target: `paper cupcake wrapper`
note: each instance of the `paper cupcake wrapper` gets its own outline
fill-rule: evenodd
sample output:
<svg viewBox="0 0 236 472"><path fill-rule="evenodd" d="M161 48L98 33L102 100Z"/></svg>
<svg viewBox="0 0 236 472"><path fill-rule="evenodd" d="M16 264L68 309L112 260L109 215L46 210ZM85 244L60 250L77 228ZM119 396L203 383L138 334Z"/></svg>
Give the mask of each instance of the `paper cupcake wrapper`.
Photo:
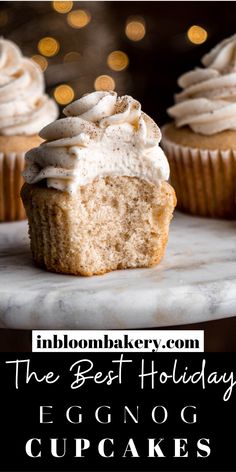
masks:
<svg viewBox="0 0 236 472"><path fill-rule="evenodd" d="M182 146L174 143L168 140L163 137L162 144L170 165L171 177L171 182L176 191L177 199L177 208L185 212L195 215L222 218L236 218L236 150L205 150Z"/></svg>
<svg viewBox="0 0 236 472"><path fill-rule="evenodd" d="M21 220L26 218L24 208L20 196L20 190L22 186L23 182L23 178L21 174L24 168L24 159L25 153L14 153L16 152L4 153L0 152L0 222Z"/></svg>

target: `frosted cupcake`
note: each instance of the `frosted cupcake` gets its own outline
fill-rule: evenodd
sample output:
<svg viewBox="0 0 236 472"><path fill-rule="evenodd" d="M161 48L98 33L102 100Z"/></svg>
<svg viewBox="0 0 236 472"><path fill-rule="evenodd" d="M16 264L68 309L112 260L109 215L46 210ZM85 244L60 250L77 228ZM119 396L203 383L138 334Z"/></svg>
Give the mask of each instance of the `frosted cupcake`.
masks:
<svg viewBox="0 0 236 472"><path fill-rule="evenodd" d="M47 141L26 154L27 166L24 175L26 182L22 190L22 197L28 218L32 252L36 264L49 270L63 273L88 275L102 274L110 270L151 266L158 263L163 257L168 237L169 225L176 202L174 190L166 181L169 176L169 166L166 158L159 145L161 137L159 128L147 115L142 112L140 104L130 96L117 97L115 92L94 92L67 106L64 111L66 118L59 120L44 128L39 135Z"/></svg>
<svg viewBox="0 0 236 472"><path fill-rule="evenodd" d="M175 95L175 105L168 109L169 115L174 118L174 122L163 127L163 144L171 167L171 181L177 193L178 207L182 210L192 214L211 217L236 218L236 35L223 41L210 52L203 57L202 62L205 68L198 68L181 76L178 81L179 86L184 90Z"/></svg>
<svg viewBox="0 0 236 472"><path fill-rule="evenodd" d="M57 118L57 106L44 92L44 81L42 72L36 64L31 60L23 57L19 49L15 44L8 40L0 39L0 221L10 221L23 219L25 215L24 209L20 197L20 189L23 183L22 173L24 166L24 156L26 151L40 144L42 140L37 134L41 128L53 120Z"/></svg>

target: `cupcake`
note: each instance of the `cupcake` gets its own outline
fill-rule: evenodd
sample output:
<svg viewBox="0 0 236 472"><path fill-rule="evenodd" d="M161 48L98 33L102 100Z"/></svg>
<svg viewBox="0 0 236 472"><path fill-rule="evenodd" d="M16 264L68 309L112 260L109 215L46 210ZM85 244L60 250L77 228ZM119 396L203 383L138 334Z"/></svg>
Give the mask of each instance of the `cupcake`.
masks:
<svg viewBox="0 0 236 472"><path fill-rule="evenodd" d="M175 105L169 108L168 113L175 121L163 127L163 145L170 164L171 174L171 181L176 191L179 209L194 215L232 219L236 218L236 34L223 41L201 59L204 67L198 68L183 75L179 78L178 83L183 90L175 95Z"/></svg>
<svg viewBox="0 0 236 472"><path fill-rule="evenodd" d="M169 225L176 202L174 190L166 181L169 176L169 164L159 144L161 137L160 130L150 117L142 112L140 104L130 96L117 97L116 92L95 92L85 96L64 108L65 117L45 127L39 135L47 141L26 154L27 165L24 175L26 182L22 190L22 197L29 222L29 230L33 258L36 264L48 270L68 274L95 275L118 269L148 267L158 263L162 258L167 244Z"/></svg>
<svg viewBox="0 0 236 472"><path fill-rule="evenodd" d="M0 222L18 220L25 218L25 212L20 197L20 189L23 183L22 173L24 166L24 160L25 152L41 143L42 139L37 134L41 128L53 120L57 118L57 106L44 92L44 81L42 72L35 62L27 58L23 57L18 47L11 41L0 39Z"/></svg>

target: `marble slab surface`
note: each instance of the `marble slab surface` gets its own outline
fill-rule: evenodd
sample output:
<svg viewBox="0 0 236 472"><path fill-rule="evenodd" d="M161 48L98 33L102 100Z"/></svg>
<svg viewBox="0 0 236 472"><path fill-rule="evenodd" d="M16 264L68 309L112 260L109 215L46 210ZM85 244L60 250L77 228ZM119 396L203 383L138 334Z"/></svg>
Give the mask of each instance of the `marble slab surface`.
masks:
<svg viewBox="0 0 236 472"><path fill-rule="evenodd" d="M48 273L33 266L30 253L26 222L0 223L0 328L34 329L120 329L157 327L212 320L236 315L236 222L202 219L176 213L172 222L168 247L165 258L159 266L149 269L118 271L101 276L86 278Z"/></svg>

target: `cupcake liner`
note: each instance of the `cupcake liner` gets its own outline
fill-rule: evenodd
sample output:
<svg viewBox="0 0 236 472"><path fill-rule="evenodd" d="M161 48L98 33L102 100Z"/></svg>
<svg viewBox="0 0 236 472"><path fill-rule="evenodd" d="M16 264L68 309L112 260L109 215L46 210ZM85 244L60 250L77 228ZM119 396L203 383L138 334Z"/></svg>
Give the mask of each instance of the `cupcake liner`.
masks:
<svg viewBox="0 0 236 472"><path fill-rule="evenodd" d="M12 221L25 219L26 217L23 205L21 201L20 194L20 190L22 186L23 182L23 178L21 174L24 168L25 161L24 160L25 153L23 152L16 153L14 152L4 153L0 152L0 222L7 221Z"/></svg>
<svg viewBox="0 0 236 472"><path fill-rule="evenodd" d="M220 218L227 218L232 219L236 218L236 150L207 150L182 146L168 140L163 136L162 144L170 165L171 179L171 183L175 189L177 197L177 207L182 211L195 215Z"/></svg>

